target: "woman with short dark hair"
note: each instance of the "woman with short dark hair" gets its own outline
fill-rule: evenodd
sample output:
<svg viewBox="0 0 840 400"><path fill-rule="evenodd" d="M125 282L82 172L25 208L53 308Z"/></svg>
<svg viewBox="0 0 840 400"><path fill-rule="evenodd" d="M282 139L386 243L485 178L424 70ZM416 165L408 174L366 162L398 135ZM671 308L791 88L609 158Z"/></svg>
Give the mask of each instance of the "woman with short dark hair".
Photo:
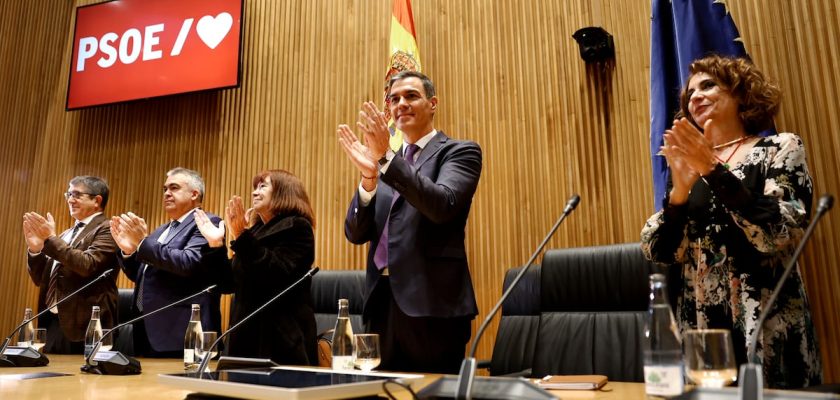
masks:
<svg viewBox="0 0 840 400"><path fill-rule="evenodd" d="M230 323L234 325L308 272L314 260L314 215L302 182L295 175L283 170L267 170L253 178L252 208L246 211L239 196L233 196L226 208L226 220L234 254L231 263L234 299ZM267 358L283 364L317 365L316 346L316 327L310 291L311 281L305 281L231 333L226 354L233 356ZM224 226L214 227L201 210L196 210L196 221L199 228L212 248L224 246Z"/></svg>

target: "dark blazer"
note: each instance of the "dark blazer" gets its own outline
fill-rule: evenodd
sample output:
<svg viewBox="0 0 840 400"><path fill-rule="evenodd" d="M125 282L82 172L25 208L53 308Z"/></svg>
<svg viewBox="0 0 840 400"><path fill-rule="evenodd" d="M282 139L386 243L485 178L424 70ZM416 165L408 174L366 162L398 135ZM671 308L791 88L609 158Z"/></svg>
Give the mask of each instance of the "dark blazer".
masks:
<svg viewBox="0 0 840 400"><path fill-rule="evenodd" d="M67 231L46 240L42 251L37 256L28 255L28 272L33 282L40 287L38 305L40 311L47 307L46 298L53 261L59 261L57 295L60 299L78 289L109 269L118 270L116 258L117 247L111 235L108 219L101 213L92 219L77 235L71 244L66 244L61 238ZM60 326L65 337L70 341L79 342L83 341L93 305L100 306L100 321L104 328L111 328L117 319L117 288L116 284L118 273L113 273L70 299L58 307ZM42 321L39 326L45 326Z"/></svg>
<svg viewBox="0 0 840 400"><path fill-rule="evenodd" d="M439 131L423 150L413 168L402 157L402 150L393 158L385 174L381 174L375 196L365 208L359 205L358 190L348 210L345 225L345 235L349 241L356 244L371 243L367 261L365 315L368 309L367 302L381 274L373 262L373 256L390 209L388 256L390 283L395 300L404 313L413 317L471 317L478 313L464 245L465 226L482 167L482 155L480 147L474 142L449 139L443 132ZM391 208L395 190L401 195Z"/></svg>
<svg viewBox="0 0 840 400"><path fill-rule="evenodd" d="M117 258L125 274L137 284L143 269L141 265L148 264L143 281L143 311L147 312L155 310L195 293L211 285L217 283L228 267L224 247L212 250L198 229L192 213L171 232L163 243L159 243L158 239L170 223L162 225L145 238L136 252L127 258L120 255ZM191 304L199 304L201 308L202 329L206 331L221 331L220 298L220 291L215 290L144 319L148 340L154 350L159 352L176 351L183 349L184 338L191 312ZM207 213L214 225L219 223L220 217ZM136 302L139 286L135 286L134 300L131 307L136 308Z"/></svg>
<svg viewBox="0 0 840 400"><path fill-rule="evenodd" d="M236 252L231 264L235 286L231 325L236 323L278 294L309 271L314 260L314 231L308 220L299 216L278 215L264 225L260 222L243 232L230 246ZM269 358L280 364L317 365L316 346L316 326L310 288L312 280L307 280L246 322L230 335L228 355L246 357Z"/></svg>

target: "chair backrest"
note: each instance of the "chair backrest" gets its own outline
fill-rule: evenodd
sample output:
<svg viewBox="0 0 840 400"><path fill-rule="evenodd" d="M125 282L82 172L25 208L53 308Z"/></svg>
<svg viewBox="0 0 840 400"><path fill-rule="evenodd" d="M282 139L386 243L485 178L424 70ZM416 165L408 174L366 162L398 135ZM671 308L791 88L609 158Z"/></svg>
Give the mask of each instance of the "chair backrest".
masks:
<svg viewBox="0 0 840 400"><path fill-rule="evenodd" d="M120 323L131 320L137 316L132 307L133 295L134 289L130 288L118 288L118 313L116 323ZM136 356L133 339L133 325L126 325L117 332L114 333L113 344L113 349L127 355Z"/></svg>
<svg viewBox="0 0 840 400"><path fill-rule="evenodd" d="M644 321L648 305L648 275L659 268L644 258L638 243L552 250L545 254L541 268L541 314L533 365L533 376L541 376L551 374L601 374L618 381L643 381L642 344Z"/></svg>
<svg viewBox="0 0 840 400"><path fill-rule="evenodd" d="M318 333L334 328L338 311L338 299L345 298L349 300L350 316L353 332L362 333L362 315L365 287L365 271L321 270L314 275L311 288L317 328Z"/></svg>
<svg viewBox="0 0 840 400"><path fill-rule="evenodd" d="M332 330L335 326L338 309L338 300L344 298L349 299L350 319L354 333L362 333L362 316L365 282L365 271L349 271L327 270L321 269L313 278L311 289L318 336L318 357L320 366L329 367L331 363L331 346Z"/></svg>
<svg viewBox="0 0 840 400"><path fill-rule="evenodd" d="M515 374L530 375L536 342L540 316L540 269L538 265L533 265L520 281L517 286L503 304L490 367L490 375L502 375ZM522 267L508 270L505 276L503 287L503 293L510 285Z"/></svg>

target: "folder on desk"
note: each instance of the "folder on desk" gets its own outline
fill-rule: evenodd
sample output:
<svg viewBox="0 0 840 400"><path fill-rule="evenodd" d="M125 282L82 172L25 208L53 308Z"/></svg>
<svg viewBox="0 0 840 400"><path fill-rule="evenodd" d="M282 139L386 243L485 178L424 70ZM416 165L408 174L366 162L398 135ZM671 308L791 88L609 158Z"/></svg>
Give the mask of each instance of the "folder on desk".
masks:
<svg viewBox="0 0 840 400"><path fill-rule="evenodd" d="M605 385L608 381L607 376L601 375L549 375L543 378L535 380L535 383L543 389L558 390L596 390Z"/></svg>

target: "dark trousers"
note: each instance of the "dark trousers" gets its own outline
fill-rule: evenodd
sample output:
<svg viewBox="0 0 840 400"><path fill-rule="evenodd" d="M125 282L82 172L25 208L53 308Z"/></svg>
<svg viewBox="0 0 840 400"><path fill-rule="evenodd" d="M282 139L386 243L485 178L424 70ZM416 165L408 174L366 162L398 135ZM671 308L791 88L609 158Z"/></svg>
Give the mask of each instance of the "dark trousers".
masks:
<svg viewBox="0 0 840 400"><path fill-rule="evenodd" d="M388 276L382 276L368 301L366 308L368 332L380 334L381 365L377 368L382 370L457 374L464 358L465 350L471 334L471 317L442 318L430 317L411 317L402 312L393 297Z"/></svg>
<svg viewBox="0 0 840 400"><path fill-rule="evenodd" d="M140 356L154 358L183 358L183 350L175 351L167 351L161 352L154 350L149 342L144 322L145 321L141 320L133 323L134 347L135 353Z"/></svg>
<svg viewBox="0 0 840 400"><path fill-rule="evenodd" d="M46 343L43 349L44 353L55 354L84 354L84 341L73 342L68 339L64 334L61 328L60 323L59 316L50 312L46 312L39 318L39 322L47 329L47 336Z"/></svg>

